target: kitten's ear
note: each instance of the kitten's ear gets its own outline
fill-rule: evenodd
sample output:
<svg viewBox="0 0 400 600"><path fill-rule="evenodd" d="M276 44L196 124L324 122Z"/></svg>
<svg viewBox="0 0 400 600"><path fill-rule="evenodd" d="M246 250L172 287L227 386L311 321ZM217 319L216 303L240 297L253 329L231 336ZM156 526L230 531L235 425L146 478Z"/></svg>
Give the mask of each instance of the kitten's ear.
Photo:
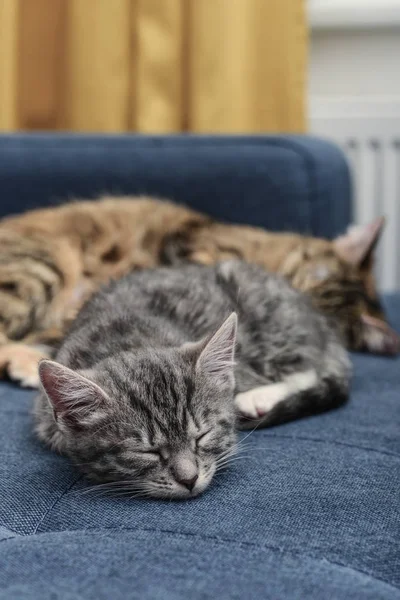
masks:
<svg viewBox="0 0 400 600"><path fill-rule="evenodd" d="M234 358L237 326L237 317L236 313L231 313L214 335L209 340L204 347L197 361L196 368L200 370L207 375L213 376L218 375L233 377Z"/></svg>
<svg viewBox="0 0 400 600"><path fill-rule="evenodd" d="M362 325L363 339L365 346L369 352L393 356L398 354L400 351L400 337L394 330L390 328L388 324L380 319L367 315L361 315Z"/></svg>
<svg viewBox="0 0 400 600"><path fill-rule="evenodd" d="M385 223L384 217L379 217L372 222L366 225L351 227L347 233L335 239L334 244L336 252L344 261L356 266L366 266L372 257L373 252L376 246Z"/></svg>
<svg viewBox="0 0 400 600"><path fill-rule="evenodd" d="M79 425L84 419L103 406L108 398L105 392L96 384L85 377L66 367L56 362L44 359L39 364L39 375L42 386L54 410L56 419L60 418L70 426Z"/></svg>

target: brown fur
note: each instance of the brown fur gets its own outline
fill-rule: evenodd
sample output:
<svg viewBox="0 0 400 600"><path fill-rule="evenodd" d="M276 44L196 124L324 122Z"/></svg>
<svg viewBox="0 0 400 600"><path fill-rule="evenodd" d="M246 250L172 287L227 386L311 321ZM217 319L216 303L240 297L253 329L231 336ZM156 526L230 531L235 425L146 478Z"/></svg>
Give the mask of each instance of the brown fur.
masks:
<svg viewBox="0 0 400 600"><path fill-rule="evenodd" d="M5 218L0 225L0 342L3 346L0 353L0 373L5 373L27 385L34 385L32 361L48 354L48 348L27 348L28 344L48 344L53 347L61 338L68 324L85 300L103 283L135 269L191 261L207 264L236 256L284 275L296 287L310 294L317 306L335 318L350 347L356 349L369 349L362 314L377 320L386 327L373 280L372 261L369 250L356 263L351 260L353 249L341 243L292 234L270 233L254 227L216 223L206 216L181 206L148 197L128 198L105 197L97 201L74 202L54 208L32 211L20 216ZM390 343L381 352L398 350L393 332Z"/></svg>
<svg viewBox="0 0 400 600"><path fill-rule="evenodd" d="M166 262L189 261L211 264L219 260L237 257L256 264L286 277L293 286L310 295L316 307L333 317L336 321L350 349L357 350L368 350L367 332L361 318L363 314L369 315L386 323L386 318L379 300L373 272L373 258L368 253L364 262L355 264L340 252L337 241L315 238L292 233L272 233L253 227L213 223L205 227L193 228L187 233L171 234L168 239ZM390 333L390 340L397 348L398 344Z"/></svg>

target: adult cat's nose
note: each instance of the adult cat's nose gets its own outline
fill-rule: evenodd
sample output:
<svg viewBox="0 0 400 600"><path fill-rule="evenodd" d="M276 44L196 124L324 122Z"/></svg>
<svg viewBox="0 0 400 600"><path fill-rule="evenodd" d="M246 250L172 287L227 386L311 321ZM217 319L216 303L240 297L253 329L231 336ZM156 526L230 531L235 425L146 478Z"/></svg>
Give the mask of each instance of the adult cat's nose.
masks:
<svg viewBox="0 0 400 600"><path fill-rule="evenodd" d="M175 478L178 483L186 487L190 491L192 491L197 481L198 477L198 470L196 462L195 457L180 454L175 457L174 463L172 467L172 471Z"/></svg>

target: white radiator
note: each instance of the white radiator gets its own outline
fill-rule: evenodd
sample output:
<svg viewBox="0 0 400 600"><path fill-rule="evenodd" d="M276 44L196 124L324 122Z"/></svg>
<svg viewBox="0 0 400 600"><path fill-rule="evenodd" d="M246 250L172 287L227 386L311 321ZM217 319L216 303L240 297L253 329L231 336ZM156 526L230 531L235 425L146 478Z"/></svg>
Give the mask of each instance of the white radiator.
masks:
<svg viewBox="0 0 400 600"><path fill-rule="evenodd" d="M310 132L329 139L337 143L347 155L351 169L355 198L354 215L356 223L363 224L382 214L387 218L386 225L378 250L376 272L380 288L386 292L400 289L400 219L400 98L374 100L354 98L311 99L310 108Z"/></svg>

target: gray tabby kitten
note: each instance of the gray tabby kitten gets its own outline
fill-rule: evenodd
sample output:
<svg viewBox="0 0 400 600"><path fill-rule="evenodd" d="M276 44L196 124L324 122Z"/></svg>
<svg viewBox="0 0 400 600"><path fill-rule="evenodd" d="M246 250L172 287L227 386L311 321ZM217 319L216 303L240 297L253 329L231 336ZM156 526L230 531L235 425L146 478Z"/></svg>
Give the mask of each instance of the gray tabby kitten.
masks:
<svg viewBox="0 0 400 600"><path fill-rule="evenodd" d="M56 450L68 455L92 481L113 483L119 491L169 498L189 498L205 491L217 469L235 449L235 426L248 427L270 425L335 407L344 401L348 392L350 370L347 354L325 317L313 310L308 299L280 278L252 265L236 260L209 267L192 265L174 269L162 268L133 274L109 285L94 296L80 312L54 361L42 360L39 369L43 392L35 402L36 429L39 438Z"/></svg>

